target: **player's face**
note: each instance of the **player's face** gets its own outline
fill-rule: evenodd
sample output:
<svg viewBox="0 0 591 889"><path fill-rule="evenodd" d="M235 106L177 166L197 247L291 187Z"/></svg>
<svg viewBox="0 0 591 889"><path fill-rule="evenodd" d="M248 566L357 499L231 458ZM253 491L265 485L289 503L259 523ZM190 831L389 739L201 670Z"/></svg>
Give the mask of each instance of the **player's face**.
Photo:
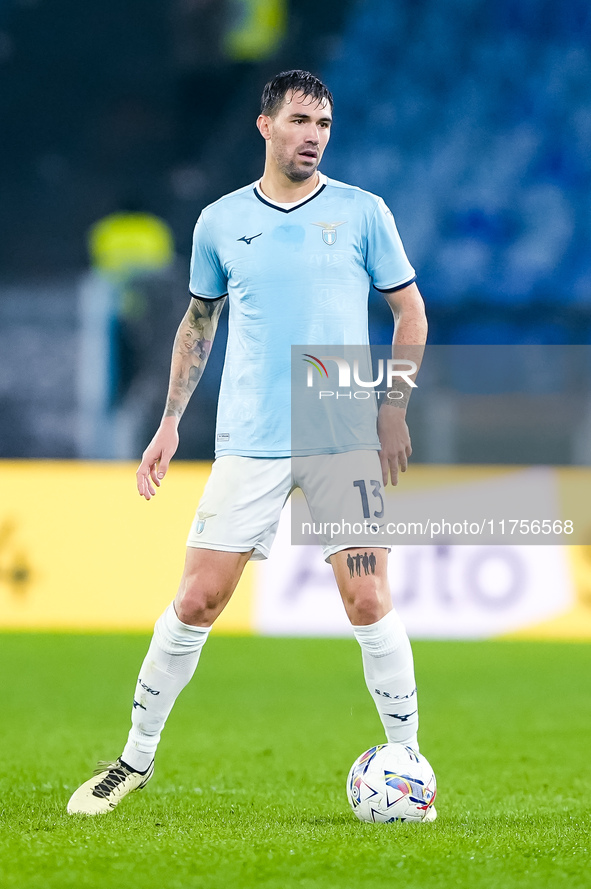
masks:
<svg viewBox="0 0 591 889"><path fill-rule="evenodd" d="M315 174L330 136L332 117L330 104L325 100L320 102L299 92L295 93L290 92L286 96L284 103L274 117L261 116L265 124L260 127L263 135L267 140L268 149L278 169L293 182L303 182Z"/></svg>

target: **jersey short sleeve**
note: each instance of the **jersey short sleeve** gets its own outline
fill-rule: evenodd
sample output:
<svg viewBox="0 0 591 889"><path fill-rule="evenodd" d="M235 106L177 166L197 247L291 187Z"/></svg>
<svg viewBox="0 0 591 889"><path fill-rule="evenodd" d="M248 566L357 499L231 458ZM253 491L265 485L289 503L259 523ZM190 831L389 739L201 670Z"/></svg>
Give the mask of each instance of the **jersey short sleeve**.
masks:
<svg viewBox="0 0 591 889"><path fill-rule="evenodd" d="M416 277L415 272L407 257L398 232L392 213L380 197L369 223L366 262L367 273L372 277L376 289L386 291L411 283Z"/></svg>
<svg viewBox="0 0 591 889"><path fill-rule="evenodd" d="M190 267L190 279L189 288L194 295L216 300L227 293L227 278L222 267L202 214L199 218L194 230L192 253Z"/></svg>

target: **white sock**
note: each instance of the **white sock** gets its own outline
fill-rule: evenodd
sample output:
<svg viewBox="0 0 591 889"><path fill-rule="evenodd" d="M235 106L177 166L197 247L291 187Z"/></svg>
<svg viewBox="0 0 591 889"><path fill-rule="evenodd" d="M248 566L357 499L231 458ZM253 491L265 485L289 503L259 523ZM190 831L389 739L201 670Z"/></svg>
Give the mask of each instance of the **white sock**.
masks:
<svg viewBox="0 0 591 889"><path fill-rule="evenodd" d="M417 751L418 709L412 650L404 625L396 612L392 610L380 620L370 626L353 626L353 632L361 647L366 684L373 698L385 730L388 742L408 745Z"/></svg>
<svg viewBox="0 0 591 889"><path fill-rule="evenodd" d="M142 772L148 768L154 757L165 722L179 694L194 674L201 652L211 628L191 626L179 621L172 603L156 622L153 637L145 659L141 668L135 692L132 713L132 726L121 759L135 770Z"/></svg>

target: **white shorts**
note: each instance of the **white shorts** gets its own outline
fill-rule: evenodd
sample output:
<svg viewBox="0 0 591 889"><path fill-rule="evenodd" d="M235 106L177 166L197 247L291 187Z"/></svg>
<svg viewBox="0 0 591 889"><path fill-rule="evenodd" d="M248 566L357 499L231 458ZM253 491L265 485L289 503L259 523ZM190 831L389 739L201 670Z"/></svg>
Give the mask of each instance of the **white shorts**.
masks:
<svg viewBox="0 0 591 889"><path fill-rule="evenodd" d="M306 499L316 536L306 542L322 544L325 559L341 550L354 547L378 546L375 529L368 531L368 522L381 528L384 523L384 504L381 468L378 452L368 450L297 458L258 458L230 455L220 457L214 463L187 539L187 546L233 552L246 552L253 549L252 560L267 559L276 534L282 509L293 490L300 487ZM296 540L305 544L305 538Z"/></svg>

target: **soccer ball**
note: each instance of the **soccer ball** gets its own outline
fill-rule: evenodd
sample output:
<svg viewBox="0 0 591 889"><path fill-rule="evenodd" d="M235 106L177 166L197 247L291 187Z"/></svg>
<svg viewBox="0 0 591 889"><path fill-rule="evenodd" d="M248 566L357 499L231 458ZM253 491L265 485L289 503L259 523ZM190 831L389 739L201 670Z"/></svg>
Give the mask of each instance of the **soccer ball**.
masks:
<svg viewBox="0 0 591 889"><path fill-rule="evenodd" d="M406 745L389 743L375 746L366 751L353 763L347 781L347 795L354 814L363 822L422 821L436 797L436 777L427 759Z"/></svg>

